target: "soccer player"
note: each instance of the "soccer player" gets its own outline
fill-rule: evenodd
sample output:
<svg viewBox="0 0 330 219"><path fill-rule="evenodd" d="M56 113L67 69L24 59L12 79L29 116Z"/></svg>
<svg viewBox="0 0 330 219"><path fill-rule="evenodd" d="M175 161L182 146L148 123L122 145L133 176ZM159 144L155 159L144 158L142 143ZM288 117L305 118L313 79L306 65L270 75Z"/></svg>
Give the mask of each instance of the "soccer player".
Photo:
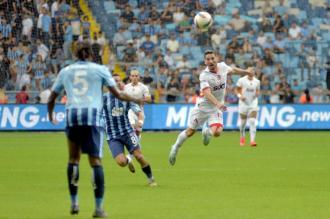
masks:
<svg viewBox="0 0 330 219"><path fill-rule="evenodd" d="M248 119L250 128L249 127L250 133L250 146L257 146L257 143L255 142L256 130L256 120L258 109L258 98L260 91L260 81L254 76L254 72L252 72L238 80L236 86L235 91L239 99L239 103L238 108L239 106L240 122L240 145L243 146L245 145L245 127Z"/></svg>
<svg viewBox="0 0 330 219"><path fill-rule="evenodd" d="M196 129L205 123L209 124L204 126L203 127L202 133L203 137L203 144L208 146L211 136L218 137L223 130L223 112L227 110L224 104L224 100L227 80L227 74L238 74L242 75L247 74L252 71L251 67L245 70L235 67L230 67L223 62L217 63L216 57L214 51L207 50L204 54L204 62L207 67L201 73L199 78L200 84L201 94L190 116L188 128L179 134L175 143L171 148L169 156L169 161L171 165L174 165L176 161L176 157L179 149L186 140L188 138L194 135Z"/></svg>
<svg viewBox="0 0 330 219"><path fill-rule="evenodd" d="M133 101L140 103L140 101L125 94L117 90L115 82L107 68L103 66L90 62L92 52L90 44L86 43L81 43L77 45L77 53L78 61L62 69L57 77L52 89L48 102L48 115L51 122L57 124L56 120L53 116L55 101L63 89L65 90L67 95L66 114L67 121L66 124L66 133L69 151L69 158L67 170L68 185L71 198L71 214L79 214L78 195L79 164L81 153L87 153L90 165L93 171L93 184L96 208L93 217L101 218L107 215L103 209L104 183L104 175L101 161L103 140L102 115L103 106L102 99L102 89L103 85L107 87L111 93L122 100Z"/></svg>
<svg viewBox="0 0 330 219"><path fill-rule="evenodd" d="M138 137L134 131L129 121L128 114L129 110L131 110L135 113L141 113L141 108L136 104L129 102L122 101L109 92L108 92L103 95L103 105L106 127L107 139L110 150L114 158L119 166L124 167L128 165L130 171L135 173L135 169L132 162L132 159L129 155L125 156L124 151L126 146L127 151L132 154L140 164L143 172L144 172L148 179L149 186L158 186L153 177L151 168L149 163L145 159L141 151ZM124 84L121 79L119 75L114 74L113 77L117 84L120 90L124 90Z"/></svg>
<svg viewBox="0 0 330 219"><path fill-rule="evenodd" d="M124 88L125 93L129 94L134 97L139 98L143 98L147 102L151 102L151 96L149 90L147 86L140 82L140 74L138 70L132 70L129 77L131 82L131 83L126 84ZM135 113L131 110L129 110L128 114L129 120L135 131L138 137L140 138L145 118L144 112L143 109L143 105L140 105L141 109L141 113Z"/></svg>

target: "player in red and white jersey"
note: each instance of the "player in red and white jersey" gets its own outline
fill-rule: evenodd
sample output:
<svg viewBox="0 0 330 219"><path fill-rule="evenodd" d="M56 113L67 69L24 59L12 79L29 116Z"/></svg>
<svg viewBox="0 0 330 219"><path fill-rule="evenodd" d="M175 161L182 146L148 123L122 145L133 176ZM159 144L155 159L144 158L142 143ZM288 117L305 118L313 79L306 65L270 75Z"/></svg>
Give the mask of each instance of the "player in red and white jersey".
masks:
<svg viewBox="0 0 330 219"><path fill-rule="evenodd" d="M217 63L216 57L214 51L206 51L204 54L204 62L207 67L201 73L199 78L200 82L201 96L197 102L190 116L188 128L179 134L174 145L172 145L169 157L169 161L171 165L175 164L177 152L187 138L193 136L196 130L206 122L209 126L204 126L202 132L204 145L210 144L209 143L211 136L218 137L223 130L223 112L227 110L224 104L224 100L227 80L227 74L237 74L244 75L252 72L252 67L245 70L235 67L230 67L223 62Z"/></svg>
<svg viewBox="0 0 330 219"><path fill-rule="evenodd" d="M245 128L247 120L249 121L250 139L250 146L257 146L255 141L256 131L256 120L258 109L258 98L260 91L260 81L254 76L254 72L252 72L238 80L236 86L235 91L239 99L239 103L238 108L239 106L240 122L240 145L243 146L245 145Z"/></svg>

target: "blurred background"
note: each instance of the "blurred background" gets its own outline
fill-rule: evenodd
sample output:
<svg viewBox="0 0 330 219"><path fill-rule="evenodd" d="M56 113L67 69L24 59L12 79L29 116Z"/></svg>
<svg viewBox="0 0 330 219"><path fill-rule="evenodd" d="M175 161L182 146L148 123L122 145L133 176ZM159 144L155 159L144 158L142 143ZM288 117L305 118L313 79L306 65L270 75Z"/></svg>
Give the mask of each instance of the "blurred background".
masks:
<svg viewBox="0 0 330 219"><path fill-rule="evenodd" d="M330 3L326 0L252 0L248 1L238 0L185 0L181 1L161 0L120 0L116 1L102 0L2 0L0 6L0 103L45 103L49 94L49 89L61 68L73 62L76 43L80 41L90 41L93 47L93 60L108 66L113 73L117 73L128 82L127 77L131 69L138 69L141 75L141 81L149 87L155 103L194 103L199 93L199 75L203 67L203 52L206 48L215 50L219 60L244 69L247 62L253 62L257 76L261 81L261 90L260 103L306 103L306 94L311 96L309 103L329 103L330 75ZM212 16L215 24L206 32L198 32L193 25L193 18L197 11L208 11ZM237 103L237 98L233 91L238 77L229 77L228 82L226 103ZM65 104L65 94L58 101Z"/></svg>

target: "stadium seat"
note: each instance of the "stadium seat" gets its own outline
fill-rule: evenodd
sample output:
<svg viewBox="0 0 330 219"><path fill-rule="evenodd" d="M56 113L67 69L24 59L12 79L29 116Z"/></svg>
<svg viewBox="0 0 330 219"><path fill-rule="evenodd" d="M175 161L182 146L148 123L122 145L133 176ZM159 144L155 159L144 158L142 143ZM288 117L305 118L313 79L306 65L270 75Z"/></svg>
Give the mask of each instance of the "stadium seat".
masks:
<svg viewBox="0 0 330 219"><path fill-rule="evenodd" d="M257 19L251 16L247 16L244 15L240 16L241 18L251 23L257 23Z"/></svg>
<svg viewBox="0 0 330 219"><path fill-rule="evenodd" d="M253 51L255 51L259 54L257 55L262 55L263 51L262 53L262 50L260 46L253 46Z"/></svg>
<svg viewBox="0 0 330 219"><path fill-rule="evenodd" d="M187 46L181 46L179 49L179 51L182 55L189 56L190 56L190 48Z"/></svg>
<svg viewBox="0 0 330 219"><path fill-rule="evenodd" d="M166 51L167 45L167 41L169 40L165 39L162 39L160 43L160 46L164 51ZM166 50L164 50L164 49L165 49Z"/></svg>
<svg viewBox="0 0 330 219"><path fill-rule="evenodd" d="M237 32L233 29L227 29L227 39L230 40L235 36L237 35Z"/></svg>
<svg viewBox="0 0 330 219"><path fill-rule="evenodd" d="M227 54L226 53L226 47L222 46L220 46L220 50L219 53L223 55Z"/></svg>
<svg viewBox="0 0 330 219"><path fill-rule="evenodd" d="M249 59L248 60L252 58L252 53L245 53L245 55L243 55L247 58L245 59Z"/></svg>
<svg viewBox="0 0 330 219"><path fill-rule="evenodd" d="M275 36L273 32L266 32L263 34L267 37L271 37L272 40L276 39L275 38Z"/></svg>
<svg viewBox="0 0 330 219"><path fill-rule="evenodd" d="M191 48L190 46L190 53L191 53L193 57L197 58L201 56L199 55L202 55L202 52L200 47L196 46L192 46Z"/></svg>
<svg viewBox="0 0 330 219"><path fill-rule="evenodd" d="M191 59L189 60L192 68L198 68L199 64L199 62L198 61L194 59Z"/></svg>
<svg viewBox="0 0 330 219"><path fill-rule="evenodd" d="M139 17L138 16L140 12L140 9L136 8L132 10L134 14L135 17Z"/></svg>
<svg viewBox="0 0 330 219"><path fill-rule="evenodd" d="M132 8L136 8L138 5L138 4L137 0L129 0L129 4Z"/></svg>
<svg viewBox="0 0 330 219"><path fill-rule="evenodd" d="M104 3L104 7L105 11L109 14L112 13L117 12L116 7L113 1L105 1Z"/></svg>
<svg viewBox="0 0 330 219"><path fill-rule="evenodd" d="M202 52L200 47L198 46L192 46L194 47L190 47L191 51L191 53L201 53Z"/></svg>
<svg viewBox="0 0 330 219"><path fill-rule="evenodd" d="M124 56L123 50L127 47L125 46L117 46L116 50L116 54L119 60L121 60L125 57Z"/></svg>
<svg viewBox="0 0 330 219"><path fill-rule="evenodd" d="M289 0L290 7L295 8L297 5L297 0Z"/></svg>
<svg viewBox="0 0 330 219"><path fill-rule="evenodd" d="M262 72L268 75L271 75L273 72L273 68L269 66L265 67L264 67L262 71L264 71Z"/></svg>
<svg viewBox="0 0 330 219"><path fill-rule="evenodd" d="M322 35L322 39L329 41L330 37L330 31L326 31L328 32L323 32Z"/></svg>
<svg viewBox="0 0 330 219"><path fill-rule="evenodd" d="M306 11L300 11L300 12L297 17L299 17L297 18L301 21L307 19L307 15Z"/></svg>
<svg viewBox="0 0 330 219"><path fill-rule="evenodd" d="M240 35L242 38L249 37L249 33L247 32L241 32Z"/></svg>
<svg viewBox="0 0 330 219"><path fill-rule="evenodd" d="M218 25L222 26L227 24L230 20L231 18L228 16L215 15L214 18L214 22Z"/></svg>
<svg viewBox="0 0 330 219"><path fill-rule="evenodd" d="M312 20L313 25L315 25L317 27L319 27L320 24L322 24L322 19L317 17L316 17L312 18Z"/></svg>
<svg viewBox="0 0 330 219"><path fill-rule="evenodd" d="M172 58L176 61L182 60L182 54L178 53L173 53L172 56Z"/></svg>
<svg viewBox="0 0 330 219"><path fill-rule="evenodd" d="M172 32L176 30L176 24L174 23L169 23L171 24L166 24L165 27L169 32Z"/></svg>

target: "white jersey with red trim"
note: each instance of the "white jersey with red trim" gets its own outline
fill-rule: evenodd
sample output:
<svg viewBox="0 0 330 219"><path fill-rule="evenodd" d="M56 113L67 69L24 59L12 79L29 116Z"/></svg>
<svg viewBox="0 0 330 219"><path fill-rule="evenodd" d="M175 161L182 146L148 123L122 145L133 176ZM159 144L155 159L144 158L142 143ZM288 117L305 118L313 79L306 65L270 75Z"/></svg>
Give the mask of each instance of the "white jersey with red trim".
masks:
<svg viewBox="0 0 330 219"><path fill-rule="evenodd" d="M149 90L147 86L140 82L139 82L135 85L131 84L133 83L126 84L124 88L124 92L129 95L136 98L141 99L145 97L150 96L150 94ZM128 111L128 115L130 123L134 128L138 122L138 117L135 112L134 113L131 109ZM140 105L142 113L144 114L143 107L143 105ZM142 129L141 129L137 131L142 131Z"/></svg>
<svg viewBox="0 0 330 219"><path fill-rule="evenodd" d="M210 87L211 93L219 102L223 104L224 102L226 91L227 80L227 76L228 72L232 71L232 68L223 62L220 63L217 63L217 72L215 73L209 71L208 67L204 70L201 73L199 78L200 82L201 95L198 99L197 104L198 107L203 110L212 110L216 109L215 105L214 104L209 102L203 93L203 90Z"/></svg>
<svg viewBox="0 0 330 219"><path fill-rule="evenodd" d="M142 99L143 97L150 96L150 94L149 90L147 86L140 82L139 82L135 85L134 85L131 83L125 85L124 90L127 94L136 98Z"/></svg>
<svg viewBox="0 0 330 219"><path fill-rule="evenodd" d="M242 90L242 96L243 96L247 99L243 100L245 101L239 100L239 107L246 106L253 107L257 107L258 105L258 98L256 97L258 89L259 91L260 89L260 80L254 77L253 78L252 80L249 80L247 75L245 76L240 78L237 82L236 86L241 88Z"/></svg>

